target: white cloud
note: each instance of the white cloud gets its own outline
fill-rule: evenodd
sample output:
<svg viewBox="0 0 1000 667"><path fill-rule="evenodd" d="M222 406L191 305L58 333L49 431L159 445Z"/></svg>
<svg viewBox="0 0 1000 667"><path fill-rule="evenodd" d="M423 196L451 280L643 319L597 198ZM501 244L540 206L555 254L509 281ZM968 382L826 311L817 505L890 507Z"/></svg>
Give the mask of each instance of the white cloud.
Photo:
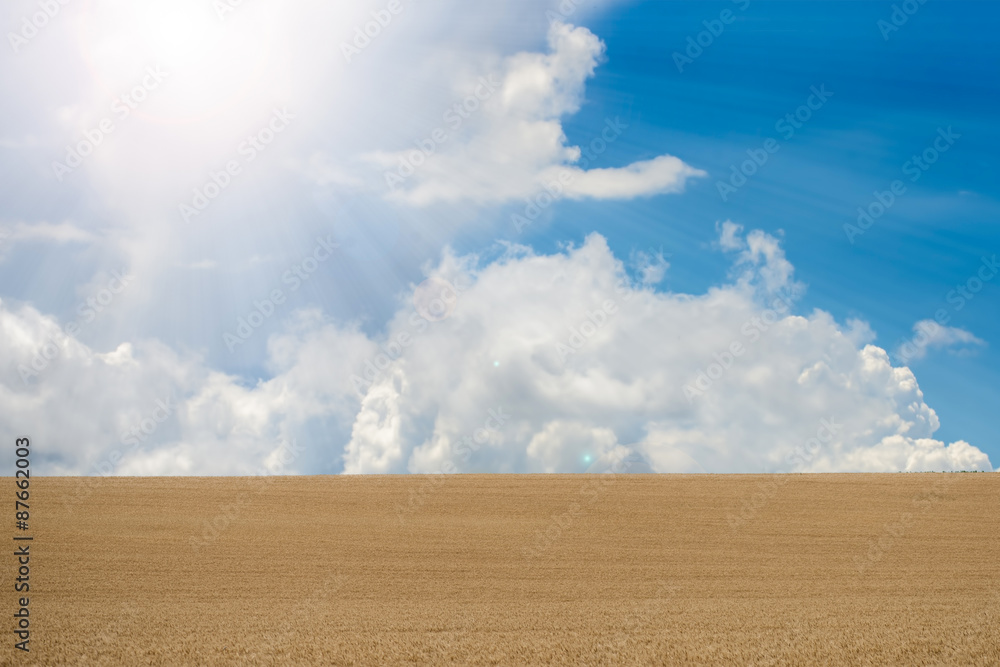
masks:
<svg viewBox="0 0 1000 667"><path fill-rule="evenodd" d="M460 112L444 111L443 119L454 125L438 128L445 139L436 142L431 130L422 142L427 148L371 152L365 159L383 170L391 197L419 207L438 202L498 203L535 195L548 185L561 183L562 195L571 198L618 199L682 191L688 179L707 175L669 154L615 168L582 169L580 147L568 145L560 119L579 110L586 80L592 76L604 53L604 44L586 28L554 22L548 33L549 54L521 52L506 59L498 72L480 72L458 85L459 98L471 101ZM599 153L628 130L628 124L616 117L596 129L593 147ZM316 169L317 178L331 179L325 174L339 170L326 165Z"/></svg>
<svg viewBox="0 0 1000 667"><path fill-rule="evenodd" d="M222 23L204 3L159 3L171 24L194 29L163 32L160 20L136 22L132 4L102 0L85 36L79 21L54 21L17 60L46 86L23 86L15 76L5 84L11 166L32 177L10 193L24 208L51 201L66 207L55 218L72 222L5 225L3 243L39 241L93 245L85 257L107 268L136 267L143 275L82 340L66 338L47 311L60 308L56 301L17 308L0 302L0 413L0 437L27 433L35 439L40 473L239 474L276 460L287 442L307 447L286 471L437 471L447 460L464 470L526 471L575 470L629 450L663 471L785 469L788 453L814 435L821 419L835 419L843 428L800 468L835 470L988 468L985 455L962 441L946 445L932 437L939 424L908 368L894 368L864 321L838 325L827 313L777 315L751 344L742 328L765 316L775 294L793 300L802 289L776 238L726 221L718 245L735 256L731 282L698 295L655 293L668 265L656 252L637 257L635 285L599 235L564 253L545 257L518 246L487 267L446 253L435 274L467 287L449 318L429 324L403 306L377 339L315 310L302 310L267 345L267 379L242 378L219 371L217 363L183 350L204 345L204 323L217 324L225 303L252 303L273 286L244 279L247 264L280 270L300 258L315 236L304 220L272 217L319 185L335 193L385 189L380 168L393 168L454 102L475 94L484 77L498 85L396 192L409 213L432 202L501 203L534 195L563 174L563 197L609 199L677 192L701 173L674 156L654 154L619 168L595 168L588 155L628 132L627 121L611 117L577 148L566 138L562 120L578 111L605 49L586 28L554 24L541 48L545 7L529 1L506 3L501 11L473 11L458 2L427 12L408 9L349 66L338 47L384 3L245 3ZM235 155L248 134L259 132L277 104L296 112L295 124L245 170L193 226L178 225L177 206ZM72 174L57 182L50 165L109 115L116 128ZM136 85L149 63L163 63L170 75L137 113L118 119L112 101ZM413 340L361 398L350 380L405 332ZM747 350L693 401L683 392L737 341ZM469 219L464 208L427 212L428 248ZM173 270L219 273L226 302L213 300L200 278L188 292ZM400 207L351 220L339 207L321 223L368 231L373 219L396 219ZM919 348L982 344L966 331L949 329ZM150 336L165 330L182 341L173 347L124 334L149 322ZM100 265L79 295L87 298L105 285ZM509 416L499 428L484 428L491 410ZM77 65L81 42L92 45L86 68ZM440 18L462 13L462 31ZM573 16L575 21L602 4L590 2ZM402 269L392 256L383 275ZM174 41L192 37L193 51Z"/></svg>
<svg viewBox="0 0 1000 667"><path fill-rule="evenodd" d="M640 285L649 286L655 286L662 281L670 265L666 258L671 256L670 252L664 255L662 249L658 250L649 249L648 251L637 251L632 254L632 263L639 278Z"/></svg>
<svg viewBox="0 0 1000 667"><path fill-rule="evenodd" d="M608 460L617 454L620 459L628 454L628 449L618 446L617 435L609 428L593 427L574 421L553 420L547 423L541 431L534 435L528 444L526 452L532 466L540 467L542 472L555 473L589 467L592 460Z"/></svg>
<svg viewBox="0 0 1000 667"><path fill-rule="evenodd" d="M630 280L602 237L593 233L583 245L555 255L538 255L520 246L485 267L446 252L433 275L461 287L451 316L432 323L419 317L411 303L402 307L375 340L351 325L332 323L317 311L299 312L285 332L268 341L270 378L251 385L153 341L126 343L103 352L64 339L46 368L25 386L17 367L31 364L41 340L59 330L55 321L29 307L14 311L0 303L0 344L12 360L0 374L0 412L17 417L0 424L0 438L26 432L35 439L42 474L85 473L125 446L122 435L152 414L158 400L169 398L177 406L142 444L124 453L114 472L141 474L244 474L271 460L282 443L296 442L306 450L287 471L436 472L450 462L460 470L511 472L585 471L596 461L626 454L642 457L654 470L684 472L992 469L985 454L963 441L947 444L932 437L939 424L908 367L893 367L886 352L870 344L871 330L861 321L840 325L826 312L778 312L774 296L796 292L793 272L776 238L755 230L744 236L734 231L728 245L737 249L733 282L697 295L659 293ZM370 362L373 381L362 397L354 389ZM503 415L495 429L488 420Z"/></svg>
<svg viewBox="0 0 1000 667"><path fill-rule="evenodd" d="M56 243L77 243L90 244L96 240L97 236L71 222L52 223L44 221L29 223L22 221L0 227L0 241L6 242L25 241L46 241Z"/></svg>
<svg viewBox="0 0 1000 667"><path fill-rule="evenodd" d="M366 393L354 422L351 438L345 452L345 472L356 473L382 473L398 471L405 459L400 429L401 423L400 408L402 391L395 383L401 379L399 372L393 372L389 381L376 384Z"/></svg>
<svg viewBox="0 0 1000 667"><path fill-rule="evenodd" d="M719 245L723 250L732 251L741 249L745 244L741 234L743 227L729 220L715 226L720 233Z"/></svg>
<svg viewBox="0 0 1000 667"><path fill-rule="evenodd" d="M967 354L975 351L976 347L984 347L988 344L967 330L956 327L942 326L930 318L916 322L913 327L914 335L912 339L904 343L897 349L896 354L904 363L925 358L929 349L945 349L958 354Z"/></svg>
<svg viewBox="0 0 1000 667"><path fill-rule="evenodd" d="M768 293L783 289L798 292L804 287L800 284L796 283L791 279L795 269L786 258L778 240L774 237L759 230L752 230L745 238L732 242L738 247L742 249L734 266L734 271L739 272L739 284L746 285L757 283ZM723 236L730 231L724 227Z"/></svg>
<svg viewBox="0 0 1000 667"><path fill-rule="evenodd" d="M665 155L650 160L636 162L624 167L584 170L577 168L570 168L565 170L568 174L569 183L566 189L566 196L575 199L583 198L606 199L623 199L649 195L682 192L688 178L705 176L706 172L689 166L676 157ZM564 169L554 168L548 171L549 180L555 177ZM543 177L542 182L548 181Z"/></svg>
<svg viewBox="0 0 1000 667"><path fill-rule="evenodd" d="M247 258L270 257L288 264L308 248L319 229L357 238L343 247L374 273L410 275L470 222L469 206L418 207L425 202L499 203L536 193L551 173L567 170L566 197L621 197L679 191L692 172L660 148L623 161L622 169L585 169L586 157L565 138L562 122L581 107L587 81L599 63L605 47L589 30L563 25L551 30L545 12L556 4L519 0L474 9L458 1L405 9L358 57L347 63L340 48L386 4L380 0L341 3L261 1L243 4L220 21L210 2L160 2L148 12L120 0L99 0L85 11L88 21L54 21L17 57L19 71L46 86L23 86L17 76L0 82L8 123L3 132L17 147L2 156L17 182L8 206L16 215L7 229L19 238L0 239L0 256L27 237L61 244L53 260L79 276L128 266L143 274L114 312L88 332L88 341L118 328L169 336L180 345L205 349L204 321L225 316L269 290L268 266L249 271ZM491 77L499 84L485 106L462 121L430 163L400 188L399 200L387 201L382 169L365 157L395 155L440 126L452 131L441 115ZM276 106L296 115L291 124L251 160L239 147L265 130ZM364 294L341 293L344 311L360 312L398 288L394 280L364 280ZM208 184L213 190L231 160L241 169L201 213L184 224L178 206L192 204ZM30 302L43 312L60 312L60 291L35 280L37 286L8 294ZM155 65L167 76L134 110L123 116L120 97L135 90ZM52 164L68 162L69 146L91 150L72 171L58 179ZM571 20L584 23L614 2L601 0L576 7ZM611 117L612 129L599 122L586 142L630 130ZM90 138L105 119L115 127L92 148ZM205 310L192 318L165 314L167 307L186 313L194 302ZM208 266L223 280L202 282ZM73 224L44 225L31 222L46 218ZM402 241L411 230L420 243ZM460 15L461 31L450 20Z"/></svg>

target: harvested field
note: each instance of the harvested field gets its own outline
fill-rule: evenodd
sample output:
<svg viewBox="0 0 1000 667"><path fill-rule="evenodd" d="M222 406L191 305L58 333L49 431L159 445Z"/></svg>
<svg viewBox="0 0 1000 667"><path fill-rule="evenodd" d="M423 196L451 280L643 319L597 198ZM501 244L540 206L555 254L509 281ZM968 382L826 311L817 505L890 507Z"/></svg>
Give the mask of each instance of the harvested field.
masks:
<svg viewBox="0 0 1000 667"><path fill-rule="evenodd" d="M900 664L1000 665L1000 474L840 474L834 475L401 476L246 478L48 478L32 479L31 654L15 653L10 633L1 654L4 664L88 665L197 664ZM14 558L2 559L4 582L14 581ZM5 582L4 610L14 609L14 593Z"/></svg>

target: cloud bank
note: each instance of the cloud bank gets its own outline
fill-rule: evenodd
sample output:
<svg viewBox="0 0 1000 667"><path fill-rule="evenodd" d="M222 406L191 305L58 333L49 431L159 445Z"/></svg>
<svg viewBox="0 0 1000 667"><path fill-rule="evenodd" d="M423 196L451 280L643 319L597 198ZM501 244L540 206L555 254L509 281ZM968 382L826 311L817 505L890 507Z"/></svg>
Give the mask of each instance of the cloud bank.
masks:
<svg viewBox="0 0 1000 667"><path fill-rule="evenodd" d="M730 280L697 296L657 291L649 281L635 280L599 234L591 234L582 245L548 256L515 246L488 265L447 251L432 272L434 291L410 291L380 336L367 336L352 322L332 322L316 309L298 311L285 331L268 339L269 378L252 383L211 369L200 357L180 353L156 341L125 342L102 352L61 334L58 323L29 306L0 305L0 346L12 356L0 377L0 414L18 415L18 429L28 428L48 457L36 465L43 474L249 474L294 444L298 452L286 472L427 473L448 469L484 472L576 472L627 454L642 459L656 472L992 470L987 455L964 441L945 443L932 437L940 424L908 367L894 367L864 322L837 323L827 312L793 313L801 288L776 238L726 222L720 229L720 248L734 258ZM0 424L0 437L15 437L14 424ZM44 351L37 348L39 340L53 341ZM639 264L633 274L649 276Z"/></svg>

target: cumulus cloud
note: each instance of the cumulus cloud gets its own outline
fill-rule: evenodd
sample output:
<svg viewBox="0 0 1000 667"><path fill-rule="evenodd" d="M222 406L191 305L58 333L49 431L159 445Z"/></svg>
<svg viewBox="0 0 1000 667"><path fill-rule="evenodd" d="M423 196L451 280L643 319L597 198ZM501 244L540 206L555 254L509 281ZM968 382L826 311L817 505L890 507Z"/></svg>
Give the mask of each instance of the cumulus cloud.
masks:
<svg viewBox="0 0 1000 667"><path fill-rule="evenodd" d="M587 470L597 462L628 456L659 472L862 471L992 469L986 454L962 440L948 444L932 437L940 425L909 368L893 366L886 351L871 344L872 332L864 322L837 323L827 312L794 313L794 297L801 289L777 239L763 232L726 228L735 267L730 281L697 295L658 292L630 273L597 233L559 254L543 255L515 245L491 264L446 252L433 272L448 316L425 318L411 300L402 304L381 335L368 336L351 323L331 321L318 310L300 311L286 330L268 340L269 378L252 382L211 369L200 357L181 354L156 341L124 342L104 352L59 335L57 322L27 306L14 310L0 303L0 343L11 359L0 377L0 411L18 418L0 423L0 438L30 432L44 456L36 463L43 474L90 473L103 468L117 474L245 474L273 461L290 442L303 449L286 472L435 472L445 469L504 472L571 472ZM57 346L42 352L39 341L48 338Z"/></svg>
<svg viewBox="0 0 1000 667"><path fill-rule="evenodd" d="M604 53L604 44L587 29L553 21L548 34L549 53L520 52L506 59L498 72L484 72L482 76L471 77L458 85L458 102L443 113L444 125L417 142L417 148L369 153L366 161L382 169L391 197L416 206L445 202L498 203L531 196L546 189L570 198L618 199L682 191L688 179L707 174L668 154L620 167L585 169L594 156L582 158L581 148L569 145L559 119L580 110L586 80L592 76ZM599 153L628 130L628 123L615 117L597 129L591 147ZM328 180L336 168L322 165L315 172Z"/></svg>
<svg viewBox="0 0 1000 667"><path fill-rule="evenodd" d="M597 234L559 254L541 255L517 245L491 264L446 252L430 275L455 287L444 317L425 318L427 303L404 302L377 335L332 312L301 308L268 342L262 379L221 372L218 361L189 351L206 346L204 326L247 314L238 309L272 290L269 274L243 272L250 265L295 266L331 218L338 234L398 223L403 211L422 224L431 248L468 220L463 207L428 209L437 202L500 204L556 189L565 198L616 199L677 192L702 172L659 150L621 167L596 167L595 157L629 132L628 119L608 118L576 147L566 137L562 122L578 110L606 49L588 29L554 22L541 48L544 8L528 0L506 3L503 12L471 12L457 2L430 13L408 9L350 64L339 47L385 3L246 3L224 21L202 3L159 3L153 15L110 0L90 4L86 21L54 21L27 47L2 83L10 119L3 141L11 166L11 213L0 229L0 257L16 244L44 242L67 255L85 244L95 278L77 290L82 300L104 288L107 268L136 267L144 273L107 315L76 339L51 315L65 306L41 295L28 306L0 301L0 437L33 436L41 474L245 474L280 462L285 472L435 472L450 463L462 471L533 472L584 470L626 455L657 471L990 469L986 455L968 443L934 440L938 422L908 368L893 365L864 321L835 322L827 312L794 313L802 289L777 237L727 221L720 226L719 249L732 255L732 271L724 283L695 296L655 291L670 266L661 252L637 252L627 267ZM178 226L177 210L261 128L277 104L296 113L295 123L236 178L193 226ZM369 245L406 248L379 265L357 251L342 274L331 273L319 294L359 292L358 302L372 304L363 267L382 277L425 260L395 228ZM109 116L116 128L78 168L57 182L51 165ZM138 84L151 62L170 73L137 112L121 118L111 105ZM273 211L298 208L303 191L335 194L338 206L276 219ZM386 180L429 137L435 149L382 200ZM983 343L967 332L951 329L930 335L918 350ZM0 265L9 285L21 284L19 264ZM178 273L210 271L222 279L185 281ZM573 18L582 22L601 2L580 6ZM48 86L23 86L28 70ZM461 14L462 31L440 18ZM432 139L435 122L446 132L446 141ZM342 275L354 279L353 289L339 289Z"/></svg>
<svg viewBox="0 0 1000 667"><path fill-rule="evenodd" d="M298 293L306 306L321 302L317 295L337 292L338 314L363 312L375 303L380 315L399 284L387 275L410 275L470 224L469 204L501 203L536 193L564 173L563 198L616 198L679 191L693 172L663 147L618 162L590 160L583 151L602 151L610 138L625 144L629 118L602 118L581 141L568 142L562 127L566 117L579 111L587 83L603 57L604 47L591 31L563 24L550 28L545 12L559 3L516 0L477 8L448 0L425 10L410 4L355 57L345 60L342 44L351 44L386 3L381 0L342 3L261 1L241 4L221 20L211 2L157 2L143 9L119 0L99 0L79 9L77 20L52 20L17 56L6 77L0 77L6 119L0 157L11 180L5 221L0 221L0 260L29 245L54 265L70 267L61 279L129 267L143 274L114 312L94 329L137 329L144 337L169 336L175 345L226 353L225 347L204 338L207 316L183 317L195 302L220 320L235 321L243 307L272 289L268 265L250 269L255 257L273 258L277 270L294 264L320 231L344 238L344 253L381 279L358 278L355 289L341 289L344 277L333 269L312 279L325 289ZM10 288L1 296L28 300L42 312L63 312L63 287L18 278L20 263L0 261L0 281ZM449 133L432 157L387 200L383 171L398 168L398 158L437 126ZM584 24L618 0L599 0L574 8L571 20ZM165 76L125 113L121 97L145 88L150 66ZM482 80L492 89L481 107L461 117L452 106L484 92ZM277 136L268 126L276 107L295 117ZM266 150L247 151L248 140L267 136ZM211 201L185 224L181 211ZM10 10L12 23L28 10L23 2ZM232 160L240 172L230 178L223 168ZM457 202L460 206L420 206L431 202ZM222 279L203 280L208 267ZM72 172L62 172L75 151ZM102 123L113 132L96 133Z"/></svg>

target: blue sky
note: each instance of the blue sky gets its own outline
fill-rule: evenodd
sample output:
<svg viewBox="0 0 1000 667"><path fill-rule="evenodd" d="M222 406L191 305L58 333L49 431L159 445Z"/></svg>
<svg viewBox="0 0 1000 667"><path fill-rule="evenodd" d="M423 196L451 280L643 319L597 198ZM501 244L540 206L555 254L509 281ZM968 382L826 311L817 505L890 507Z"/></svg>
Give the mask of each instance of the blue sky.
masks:
<svg viewBox="0 0 1000 667"><path fill-rule="evenodd" d="M610 166L648 154L650 145L668 145L688 162L709 171L712 178L693 186L682 202L660 198L596 211L585 205L568 212L559 232L530 238L544 248L572 236L573 220L589 218L577 239L590 228L602 230L616 251L662 245L674 253L668 284L674 291L698 291L717 282L726 268L722 258L708 250L716 221L732 217L749 227L785 232L784 246L801 279L810 286L801 307L825 309L840 320L861 316L878 332L877 343L889 350L913 335L912 324L946 308L953 322L991 343L1000 335L996 283L991 283L958 313L946 294L976 274L983 256L992 256L1000 246L998 190L989 166L1000 150L995 124L1000 56L991 26L1000 9L989 2L929 2L886 41L876 23L891 16L891 2L752 2L701 55L681 73L671 66L673 54L732 3L637 3L601 17L591 26L608 44L609 58L588 87L588 103L567 127L569 136L582 142L605 115L631 117L636 127L604 156ZM940 416L942 437L971 439L995 459L1000 451L990 407L1000 404L1000 358L994 343L970 357L938 353L913 363L921 387ZM825 84L835 95L790 139L758 175L725 203L712 186L765 137L781 138L774 123L805 101L811 86ZM842 225L856 220L856 210L898 178L906 179L909 191L873 228L850 245ZM914 184L901 174L901 166L931 143L940 127L952 126L963 137Z"/></svg>
<svg viewBox="0 0 1000 667"><path fill-rule="evenodd" d="M14 2L4 17L10 47L0 85L5 90L0 223L0 317L4 317L3 433L27 433L52 443L43 466L49 474L236 474L263 469L290 472L582 472L630 455L661 472L823 470L993 469L1000 447L988 418L998 399L998 283L990 279L960 310L950 292L970 280L999 247L997 187L988 170L999 143L993 124L1000 53L989 30L999 11L993 3L928 0L891 33L892 2L608 2L582 4L553 24L557 4L463 5L402 3L390 19L378 1L345 8L260 2L221 16L197 1L153 2L145 10L107 0L83 8L65 7L30 39L10 41L34 5ZM52 165L109 117L115 127L72 173L59 175ZM897 179L906 187L870 228L850 239L844 229ZM742 329L780 294L794 294L792 306L758 343ZM789 455L831 417L847 424L805 459ZM513 220L563 175L565 188L520 230ZM924 346L900 358L899 347L940 310L946 315ZM385 179L422 144L435 149L391 190ZM749 348L716 378L697 383L734 341ZM720 194L720 186L753 155L765 160L739 187ZM948 149L913 182L912 160L937 142ZM114 99L145 86L128 117L114 115ZM213 180L224 185L203 211L184 217ZM486 424L489 409L515 412L495 428ZM374 18L384 23L367 42L356 37ZM122 291L110 291L116 270L130 277ZM449 294L458 299L442 312L427 310ZM393 357L386 366L364 374L381 353ZM580 326L596 318L597 333L580 338ZM476 105L460 116L448 111L465 99ZM814 106L794 128L783 118ZM247 138L268 138L251 153ZM390 354L401 334L414 339Z"/></svg>

